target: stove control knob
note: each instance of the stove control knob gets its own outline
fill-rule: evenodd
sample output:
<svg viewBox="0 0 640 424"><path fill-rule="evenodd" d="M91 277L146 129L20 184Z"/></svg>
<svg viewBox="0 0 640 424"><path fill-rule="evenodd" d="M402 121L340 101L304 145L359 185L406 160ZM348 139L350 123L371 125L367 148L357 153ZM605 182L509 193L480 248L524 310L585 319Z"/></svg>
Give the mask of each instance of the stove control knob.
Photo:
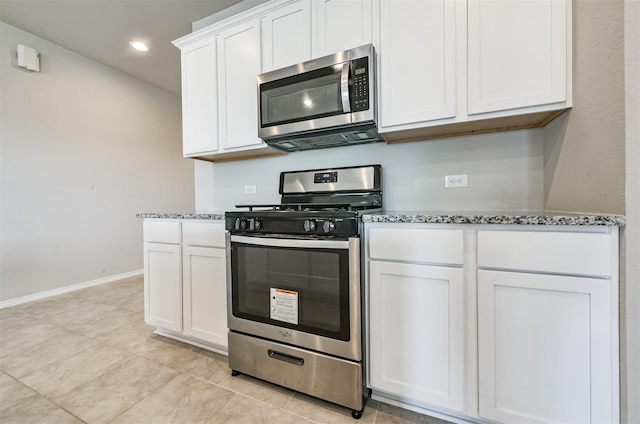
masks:
<svg viewBox="0 0 640 424"><path fill-rule="evenodd" d="M324 221L323 228L323 229L325 233L329 233L335 231L336 227L335 223L332 221Z"/></svg>
<svg viewBox="0 0 640 424"><path fill-rule="evenodd" d="M304 229L306 232L310 232L315 231L316 227L316 221L311 219L309 219L304 221Z"/></svg>
<svg viewBox="0 0 640 424"><path fill-rule="evenodd" d="M243 218L236 218L234 228L235 226L235 230L245 230L247 226L247 221Z"/></svg>
<svg viewBox="0 0 640 424"><path fill-rule="evenodd" d="M256 231L261 229L262 228L262 224L260 220L256 218L255 220L254 218L254 225L253 229L256 230Z"/></svg>

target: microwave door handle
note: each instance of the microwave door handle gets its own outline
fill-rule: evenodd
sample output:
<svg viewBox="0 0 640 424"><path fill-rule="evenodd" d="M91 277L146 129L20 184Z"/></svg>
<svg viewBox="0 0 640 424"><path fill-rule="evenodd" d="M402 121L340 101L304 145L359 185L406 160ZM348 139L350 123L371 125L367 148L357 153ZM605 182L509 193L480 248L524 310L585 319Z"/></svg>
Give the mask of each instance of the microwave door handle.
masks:
<svg viewBox="0 0 640 424"><path fill-rule="evenodd" d="M341 77L341 96L343 111L343 113L351 112L350 108L349 87L349 73L350 63L346 62L342 64Z"/></svg>

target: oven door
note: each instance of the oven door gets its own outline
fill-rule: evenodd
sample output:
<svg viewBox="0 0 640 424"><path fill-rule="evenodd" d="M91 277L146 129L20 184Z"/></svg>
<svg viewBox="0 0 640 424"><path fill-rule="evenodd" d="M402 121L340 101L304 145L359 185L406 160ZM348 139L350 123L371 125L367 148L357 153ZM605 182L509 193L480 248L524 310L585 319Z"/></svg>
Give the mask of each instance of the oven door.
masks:
<svg viewBox="0 0 640 424"><path fill-rule="evenodd" d="M356 237L345 240L316 240L237 236L231 236L230 278L228 284L228 324L230 330L244 333L357 361L361 360L361 328L360 239Z"/></svg>

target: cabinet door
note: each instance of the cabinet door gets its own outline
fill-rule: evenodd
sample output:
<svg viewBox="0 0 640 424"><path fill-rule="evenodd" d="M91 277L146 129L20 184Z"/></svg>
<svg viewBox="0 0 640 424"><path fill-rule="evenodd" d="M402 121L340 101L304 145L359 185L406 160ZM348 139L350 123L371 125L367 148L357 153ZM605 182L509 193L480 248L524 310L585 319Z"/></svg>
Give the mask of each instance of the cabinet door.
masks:
<svg viewBox="0 0 640 424"><path fill-rule="evenodd" d="M225 249L188 246L183 246L183 280L184 334L210 342L224 348L227 347L226 266Z"/></svg>
<svg viewBox="0 0 640 424"><path fill-rule="evenodd" d="M221 148L225 150L255 146L260 146L264 144L257 134L258 121L257 96L257 75L261 72L260 53L260 31L259 18L234 26L220 33L217 38L220 135Z"/></svg>
<svg viewBox="0 0 640 424"><path fill-rule="evenodd" d="M456 92L455 39L456 10L454 1L446 0L409 0L401 1L381 0L381 17L379 54L380 66L380 116L382 128L454 117Z"/></svg>
<svg viewBox="0 0 640 424"><path fill-rule="evenodd" d="M269 13L262 18L263 30L263 46L264 72L296 64L311 59L311 17L309 0L300 0Z"/></svg>
<svg viewBox="0 0 640 424"><path fill-rule="evenodd" d="M567 10L572 2L561 0L528 0L524 1L498 0L489 1L469 0L468 7L468 113L473 114L566 101L567 95Z"/></svg>
<svg viewBox="0 0 640 424"><path fill-rule="evenodd" d="M182 300L181 261L181 246L176 244L144 243L144 286L145 320L147 324L175 331L182 331Z"/></svg>
<svg viewBox="0 0 640 424"><path fill-rule="evenodd" d="M617 361L612 354L612 347L617 341L612 329L611 280L602 279L480 270L478 274L479 412L482 417L500 422L520 422L541 423L574 422L585 423L617 421L613 401L615 391L613 373L617 371Z"/></svg>
<svg viewBox="0 0 640 424"><path fill-rule="evenodd" d="M375 390L381 390L409 403L423 403L440 406L459 411L463 410L464 366L464 331L463 320L464 308L463 285L463 271L459 268L438 267L370 261L369 318L370 385Z"/></svg>
<svg viewBox="0 0 640 424"><path fill-rule="evenodd" d="M185 156L203 152L210 152L218 150L217 115L217 90L215 41L213 37L196 41L181 50L182 92L183 138L183 152Z"/></svg>
<svg viewBox="0 0 640 424"><path fill-rule="evenodd" d="M367 44L372 43L372 0L317 0L313 2L314 44L314 57L319 57Z"/></svg>

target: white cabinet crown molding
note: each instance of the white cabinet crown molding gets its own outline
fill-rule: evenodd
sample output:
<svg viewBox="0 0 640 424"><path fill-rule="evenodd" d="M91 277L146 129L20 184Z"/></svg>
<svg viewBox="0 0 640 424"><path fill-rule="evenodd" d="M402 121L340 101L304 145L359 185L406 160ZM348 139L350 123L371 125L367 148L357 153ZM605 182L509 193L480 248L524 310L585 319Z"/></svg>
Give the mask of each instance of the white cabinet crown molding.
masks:
<svg viewBox="0 0 640 424"><path fill-rule="evenodd" d="M212 24L204 28L195 31L173 41L172 44L180 49L189 44L196 41L213 35L226 28L263 15L279 7L281 7L299 0L272 0L272 1L262 4Z"/></svg>

